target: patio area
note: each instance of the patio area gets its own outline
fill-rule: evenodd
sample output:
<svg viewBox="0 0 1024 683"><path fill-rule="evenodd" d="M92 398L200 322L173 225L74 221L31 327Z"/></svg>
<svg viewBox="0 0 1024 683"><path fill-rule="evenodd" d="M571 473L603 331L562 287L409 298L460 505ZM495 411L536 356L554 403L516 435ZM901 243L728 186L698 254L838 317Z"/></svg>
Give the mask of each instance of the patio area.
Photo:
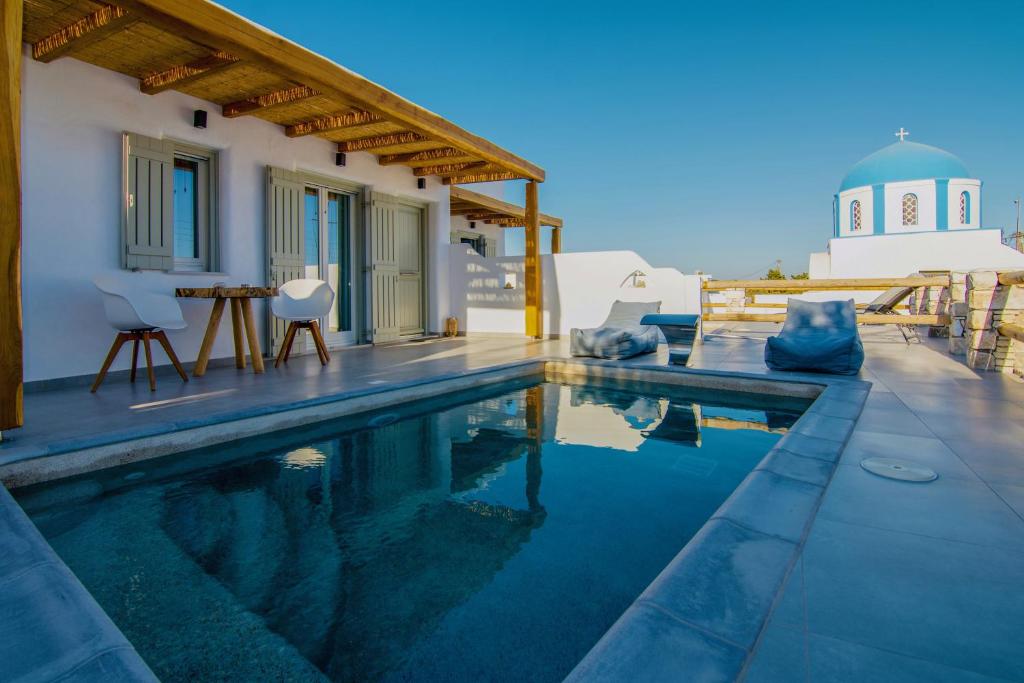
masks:
<svg viewBox="0 0 1024 683"><path fill-rule="evenodd" d="M686 632L698 632L715 655L714 680L779 681L1024 680L1024 599L1018 589L1024 580L1024 383L1017 378L971 371L945 351L945 340L927 339L907 346L894 328L862 327L867 359L861 377L874 385L823 497L796 563L775 599L772 612L752 651L686 622ZM82 386L27 394L26 425L0 446L0 464L230 420L397 387L568 355L568 340L530 341L511 338L457 338L337 352L328 368L322 370L315 355L296 357L286 366L259 376L232 368L212 369L205 377L182 384L172 377L162 378L153 394L145 384L113 379L95 396ZM777 326L736 322L718 329L695 349L691 368L772 376L762 362L763 340ZM917 484L886 480L863 471L859 461L874 456L901 458L932 468L939 476L933 483ZM667 353L663 345L657 354L624 363L631 365L665 364Z"/></svg>

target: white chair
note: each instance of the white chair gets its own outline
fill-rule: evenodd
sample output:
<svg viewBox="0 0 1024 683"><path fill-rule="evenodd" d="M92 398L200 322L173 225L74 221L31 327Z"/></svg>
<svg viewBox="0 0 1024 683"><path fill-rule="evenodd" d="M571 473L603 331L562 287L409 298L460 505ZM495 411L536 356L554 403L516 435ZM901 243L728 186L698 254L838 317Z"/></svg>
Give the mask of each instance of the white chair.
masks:
<svg viewBox="0 0 1024 683"><path fill-rule="evenodd" d="M183 381L187 382L188 378L163 330L183 329L187 326L178 303L174 296L166 292L167 286L161 279L147 274L124 271L105 274L94 279L94 283L102 294L106 316L110 325L118 332L114 342L91 388L91 392L96 392L122 346L128 341L134 341L130 379L135 382L139 345L141 340L145 351L150 389L155 391L156 385L149 339L155 339L160 343Z"/></svg>
<svg viewBox="0 0 1024 683"><path fill-rule="evenodd" d="M285 337L275 362L275 367L288 360L294 339L299 329L309 329L322 365L327 365L330 359L318 322L330 312L335 296L334 292L326 282L315 279L297 279L286 282L278 288L279 294L270 300L271 310L275 316L289 322Z"/></svg>

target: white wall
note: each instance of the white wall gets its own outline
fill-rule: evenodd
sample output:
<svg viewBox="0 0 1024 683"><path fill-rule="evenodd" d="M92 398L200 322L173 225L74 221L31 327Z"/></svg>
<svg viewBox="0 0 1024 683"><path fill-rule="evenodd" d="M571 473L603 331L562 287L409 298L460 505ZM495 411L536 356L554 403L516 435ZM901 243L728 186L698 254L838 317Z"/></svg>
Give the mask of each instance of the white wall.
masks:
<svg viewBox="0 0 1024 683"><path fill-rule="evenodd" d="M113 340L113 332L106 324L99 295L90 282L100 271L119 268L122 132L129 131L156 137L169 137L220 150L219 217L222 276L168 275L168 286L202 286L216 281L265 283L265 166L307 170L364 184L378 191L428 202L430 328L437 331L448 314L449 189L430 177L425 190L418 190L410 168L378 165L371 154L349 153L347 167L334 167L334 144L318 138L287 139L281 127L250 117L229 120L222 118L216 105L172 91L153 96L140 94L137 80L68 58L44 65L26 54L23 62L23 177L24 235L23 250L25 381L95 373ZM186 301L181 304L190 328L168 334L181 360L195 360L211 305L210 301ZM213 357L233 355L228 319L225 315ZM208 129L201 130L191 127L193 109L209 111ZM129 354L124 353L113 368L127 368ZM264 306L258 305L259 330L264 329Z"/></svg>
<svg viewBox="0 0 1024 683"><path fill-rule="evenodd" d="M489 244L494 244L493 256L504 256L506 253L504 232L505 228L497 225L490 225L486 224L482 221L474 221L475 227L470 229L470 221L463 216L450 216L452 232L456 231L483 235Z"/></svg>
<svg viewBox="0 0 1024 683"><path fill-rule="evenodd" d="M829 278L870 277L902 277L914 272L929 270L1019 269L1024 267L1024 255L1001 243L1001 232L997 229L924 232L901 235L884 235L833 239L829 241ZM817 265L812 254L811 268Z"/></svg>
<svg viewBox="0 0 1024 683"><path fill-rule="evenodd" d="M953 230L975 228L981 227L980 219L981 201L981 181L971 179L950 179L948 186L948 229ZM970 212L969 221L961 224L960 217L960 192L967 192L970 196Z"/></svg>
<svg viewBox="0 0 1024 683"><path fill-rule="evenodd" d="M700 278L695 275L685 275L672 268L654 268L633 251L609 252L576 252L542 256L542 264L545 334L565 335L574 327L595 327L604 321L614 301L662 301L661 311L668 313L700 313ZM524 266L522 257L483 258L462 245L453 245L449 262L451 270L452 314L458 318L460 330L475 333L523 335L525 326ZM629 275L638 269L645 273L646 288L632 287ZM514 277L516 289L504 289L507 277Z"/></svg>
<svg viewBox="0 0 1024 683"><path fill-rule="evenodd" d="M868 186L849 190L839 195L839 218L840 236L857 235L872 235L874 213L872 188ZM854 232L851 224L850 205L855 200L861 202L861 230Z"/></svg>
<svg viewBox="0 0 1024 683"><path fill-rule="evenodd" d="M885 234L891 234L908 233L936 229L937 222L936 215L936 185L934 180L914 181L887 183L884 188L885 204ZM903 226L902 199L908 193L916 194L918 199L918 222L914 225Z"/></svg>

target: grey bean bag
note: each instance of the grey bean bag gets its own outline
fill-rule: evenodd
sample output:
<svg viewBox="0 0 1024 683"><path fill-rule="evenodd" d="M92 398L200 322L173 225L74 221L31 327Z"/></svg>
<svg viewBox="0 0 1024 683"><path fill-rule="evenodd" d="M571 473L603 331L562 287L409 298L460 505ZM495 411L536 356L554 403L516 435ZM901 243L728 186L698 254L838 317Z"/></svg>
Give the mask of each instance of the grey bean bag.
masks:
<svg viewBox="0 0 1024 683"><path fill-rule="evenodd" d="M642 354L656 351L659 340L659 332L655 326L639 324L644 315L660 312L660 302L629 302L615 301L607 318L600 327L584 329L574 328L570 331L571 352L572 356L586 356L609 359L623 359Z"/></svg>
<svg viewBox="0 0 1024 683"><path fill-rule="evenodd" d="M857 329L856 310L854 300L840 301L812 302L789 298L786 319L780 335L768 338L765 350L765 364L773 370L806 371L848 375L857 375L864 360L863 346Z"/></svg>

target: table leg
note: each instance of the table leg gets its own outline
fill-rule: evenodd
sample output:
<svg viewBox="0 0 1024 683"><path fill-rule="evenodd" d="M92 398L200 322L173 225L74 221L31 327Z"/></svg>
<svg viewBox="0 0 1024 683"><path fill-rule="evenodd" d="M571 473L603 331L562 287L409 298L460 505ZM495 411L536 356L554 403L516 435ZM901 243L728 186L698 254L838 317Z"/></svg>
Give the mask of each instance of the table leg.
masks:
<svg viewBox="0 0 1024 683"><path fill-rule="evenodd" d="M193 377L199 377L205 374L215 340L217 335L225 304L225 299L221 297L215 298L208 325L200 349L198 358L193 371Z"/></svg>
<svg viewBox="0 0 1024 683"><path fill-rule="evenodd" d="M254 373L259 374L264 373L264 365L258 337L256 333L254 318L250 297L240 298L240 304L251 356Z"/></svg>
<svg viewBox="0 0 1024 683"><path fill-rule="evenodd" d="M236 368L245 369L246 365L243 336L243 325L240 301L236 298L231 298L231 314Z"/></svg>

